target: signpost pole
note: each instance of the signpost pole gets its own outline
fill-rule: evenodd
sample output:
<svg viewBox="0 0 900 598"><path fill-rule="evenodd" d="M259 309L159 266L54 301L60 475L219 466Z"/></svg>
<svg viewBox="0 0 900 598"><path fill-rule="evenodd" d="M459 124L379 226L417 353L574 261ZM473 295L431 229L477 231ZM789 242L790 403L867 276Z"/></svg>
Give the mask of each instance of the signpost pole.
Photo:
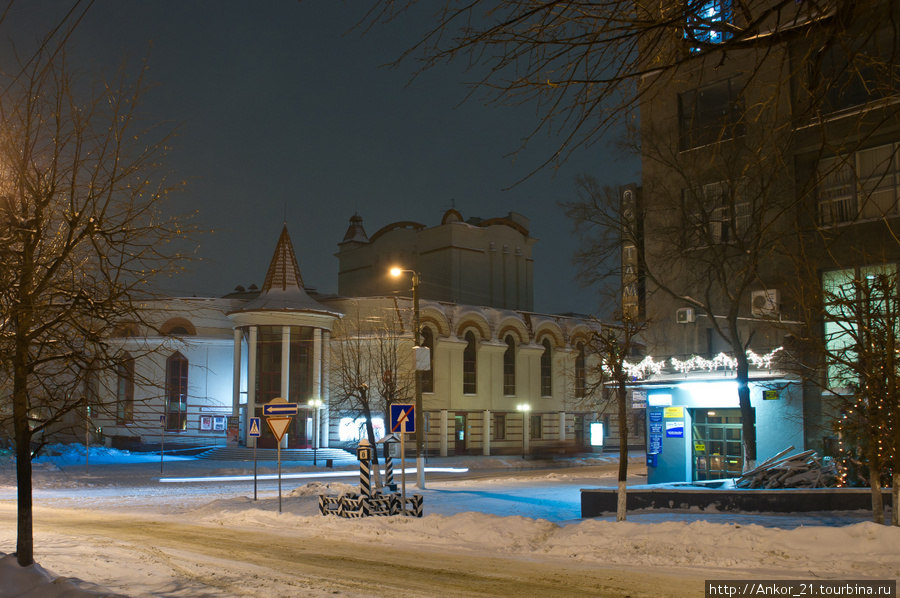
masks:
<svg viewBox="0 0 900 598"><path fill-rule="evenodd" d="M163 474L164 452L164 445L166 422L166 415L160 416L161 430L161 449L160 454L161 458L160 465L160 473Z"/></svg>
<svg viewBox="0 0 900 598"><path fill-rule="evenodd" d="M400 445L401 477L402 489L401 493L402 501L402 510L405 517L406 513L406 484L405 461L405 430L406 426L404 421L402 425L402 430L400 434Z"/></svg>
<svg viewBox="0 0 900 598"><path fill-rule="evenodd" d="M254 461L254 501L258 500L257 499L257 440L258 439L254 438L254 445L253 449Z"/></svg>
<svg viewBox="0 0 900 598"><path fill-rule="evenodd" d="M277 455L278 463L278 512L282 514L282 495L281 472L281 443L279 440L278 445Z"/></svg>
<svg viewBox="0 0 900 598"><path fill-rule="evenodd" d="M257 501L257 451L258 439L261 433L260 426L260 418L256 417L249 418L249 428L248 437L253 439L254 473L254 501Z"/></svg>

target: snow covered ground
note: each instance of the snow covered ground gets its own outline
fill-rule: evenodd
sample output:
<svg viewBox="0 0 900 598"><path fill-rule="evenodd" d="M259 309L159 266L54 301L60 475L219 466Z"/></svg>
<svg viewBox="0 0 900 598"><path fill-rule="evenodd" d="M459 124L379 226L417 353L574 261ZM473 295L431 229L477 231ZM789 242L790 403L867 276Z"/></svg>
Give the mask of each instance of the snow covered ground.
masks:
<svg viewBox="0 0 900 598"><path fill-rule="evenodd" d="M900 529L872 524L868 512L812 513L789 515L747 513L725 514L705 510L628 513L628 521L617 523L611 517L580 521L580 487L615 486L615 455L563 463L579 467L534 470L536 463L513 459L433 459L429 465L470 466L472 470L465 479L453 474L429 474L424 496L426 516L420 519L398 517L349 520L318 515L318 494L336 494L356 488L358 472L349 469L348 477L326 481L283 480L282 513L278 513L277 482L260 482L257 501L253 500L252 479L235 482L159 482L161 477L252 474L252 464L166 457L164 476L159 475L159 455L140 455L92 448L89 473L85 472L84 455L57 448L58 455L35 463L35 558L42 565L20 569L11 554L15 548L15 479L12 461L0 460L0 597L76 597L121 594L132 596L279 595L262 591L257 574L236 575L211 593L202 593L211 584L195 572L188 575L165 558L136 557L135 547L118 537L98 542L91 532L115 521L151 522L155 525L186 525L251 534L288 535L297 541L336 538L359 544L485 559L501 557L512 562L542 563L633 571L636 576L668 570L703 579L779 578L858 579L898 579L900 575ZM631 464L630 486L646 482L642 454ZM292 464L284 470L293 474L320 471L305 464ZM341 592L309 589L301 595L329 595ZM412 474L407 478L407 493L417 492ZM272 473L272 463L261 464L260 473Z"/></svg>

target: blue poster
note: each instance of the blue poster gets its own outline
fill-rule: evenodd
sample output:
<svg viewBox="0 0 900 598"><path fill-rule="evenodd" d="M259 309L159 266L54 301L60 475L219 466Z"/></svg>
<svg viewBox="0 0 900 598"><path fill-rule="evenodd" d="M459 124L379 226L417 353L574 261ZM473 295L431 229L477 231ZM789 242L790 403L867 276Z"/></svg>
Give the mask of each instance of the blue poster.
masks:
<svg viewBox="0 0 900 598"><path fill-rule="evenodd" d="M653 454L657 454L662 452L662 435L651 434L649 438L649 442L648 453Z"/></svg>
<svg viewBox="0 0 900 598"><path fill-rule="evenodd" d="M666 421L666 437L680 438L684 438L684 422L680 421Z"/></svg>
<svg viewBox="0 0 900 598"><path fill-rule="evenodd" d="M661 422L663 418L663 413L664 412L656 410L658 411L651 411L648 416L649 416L649 421L654 422Z"/></svg>
<svg viewBox="0 0 900 598"><path fill-rule="evenodd" d="M649 427L649 433L652 435L662 435L663 431L662 422L650 422Z"/></svg>

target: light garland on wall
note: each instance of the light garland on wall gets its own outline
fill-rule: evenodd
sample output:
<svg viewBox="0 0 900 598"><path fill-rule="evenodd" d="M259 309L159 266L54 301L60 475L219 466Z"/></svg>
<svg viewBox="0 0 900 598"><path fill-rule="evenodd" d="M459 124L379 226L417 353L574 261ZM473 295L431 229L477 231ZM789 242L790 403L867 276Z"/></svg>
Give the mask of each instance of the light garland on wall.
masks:
<svg viewBox="0 0 900 598"><path fill-rule="evenodd" d="M668 363L678 372L684 374L693 371L703 370L710 371L736 369L738 360L723 353L720 353L711 359L707 359L696 355L687 360L680 360L676 358L670 358ZM648 376L661 374L666 364L666 360L659 362L655 361L652 356L647 356L641 362L634 364L624 361L623 368L633 379L643 379ZM770 369L775 355L783 349L780 347L761 357L752 351L747 351L746 355L751 364L757 369Z"/></svg>

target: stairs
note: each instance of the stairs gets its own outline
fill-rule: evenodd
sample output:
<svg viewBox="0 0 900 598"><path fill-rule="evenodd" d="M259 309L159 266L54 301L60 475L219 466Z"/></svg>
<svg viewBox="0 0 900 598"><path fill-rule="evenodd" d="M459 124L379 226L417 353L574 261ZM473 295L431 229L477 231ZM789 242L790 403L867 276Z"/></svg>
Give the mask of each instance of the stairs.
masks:
<svg viewBox="0 0 900 598"><path fill-rule="evenodd" d="M226 461L254 461L254 449L244 447L216 447L197 455L197 459L202 459ZM315 451L315 456L318 463L323 464L330 458L334 464L346 465L358 463L356 456L346 450L334 448L320 448ZM314 458L314 449L281 449L281 461L307 461L312 462ZM277 449L266 449L258 448L256 452L257 461L277 461Z"/></svg>

